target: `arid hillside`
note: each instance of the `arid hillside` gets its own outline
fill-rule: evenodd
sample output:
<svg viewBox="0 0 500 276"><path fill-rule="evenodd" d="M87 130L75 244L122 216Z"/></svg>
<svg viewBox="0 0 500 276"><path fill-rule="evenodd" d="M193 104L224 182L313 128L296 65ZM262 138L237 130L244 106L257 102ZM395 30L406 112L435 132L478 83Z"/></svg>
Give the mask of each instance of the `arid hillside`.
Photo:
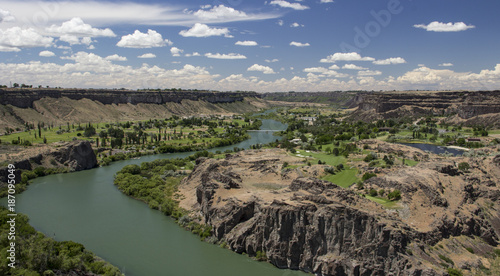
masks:
<svg viewBox="0 0 500 276"><path fill-rule="evenodd" d="M33 123L44 122L45 124L64 125L68 122L80 123L95 122L109 122L141 120L167 118L173 115L186 116L204 114L208 115L215 114L232 114L256 111L269 105L255 94L245 93L179 92L164 94L157 92L131 92L128 96L127 92L119 91L113 94L106 90L102 91L93 90L86 93L81 91L51 94L47 92L37 94L35 90L30 93L18 94L22 91L0 91L0 132L3 132L6 127L23 129L24 123Z"/></svg>

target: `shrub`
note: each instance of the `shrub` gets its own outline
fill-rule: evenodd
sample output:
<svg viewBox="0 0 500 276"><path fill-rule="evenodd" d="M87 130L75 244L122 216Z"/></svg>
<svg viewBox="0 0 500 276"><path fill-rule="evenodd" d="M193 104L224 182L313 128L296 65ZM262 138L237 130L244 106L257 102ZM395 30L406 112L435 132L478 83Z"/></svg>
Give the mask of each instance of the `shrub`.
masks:
<svg viewBox="0 0 500 276"><path fill-rule="evenodd" d="M360 182L357 182L356 186L358 190L361 190L365 187L364 186L363 182L359 181Z"/></svg>
<svg viewBox="0 0 500 276"><path fill-rule="evenodd" d="M463 274L460 270L452 268L448 268L447 271L450 276L462 276Z"/></svg>
<svg viewBox="0 0 500 276"><path fill-rule="evenodd" d="M458 164L459 171L460 170L465 172L468 171L470 169L470 165L466 162L462 162Z"/></svg>
<svg viewBox="0 0 500 276"><path fill-rule="evenodd" d="M441 255L438 255L439 258L448 263L452 265L454 265L454 263L450 258L440 254Z"/></svg>
<svg viewBox="0 0 500 276"><path fill-rule="evenodd" d="M267 260L267 256L265 252L261 251L257 251L256 254L256 260L261 261L265 261Z"/></svg>
<svg viewBox="0 0 500 276"><path fill-rule="evenodd" d="M364 173L362 177L362 181L365 181L373 177L376 177L376 174L374 173L367 172L365 173Z"/></svg>
<svg viewBox="0 0 500 276"><path fill-rule="evenodd" d="M335 174L335 169L333 167L329 166L325 168L324 167L324 171L327 173L331 174Z"/></svg>
<svg viewBox="0 0 500 276"><path fill-rule="evenodd" d="M370 153L363 159L365 162L369 162L377 159L377 155L374 153Z"/></svg>
<svg viewBox="0 0 500 276"><path fill-rule="evenodd" d="M391 200L397 200L401 199L401 192L399 190L395 190L393 191L387 195L388 199Z"/></svg>
<svg viewBox="0 0 500 276"><path fill-rule="evenodd" d="M375 197L379 194L378 193L375 189L370 189L369 194L370 196Z"/></svg>
<svg viewBox="0 0 500 276"><path fill-rule="evenodd" d="M120 172L121 173L129 173L135 175L139 174L141 173L141 169L139 165L131 164L133 165L128 165L124 166Z"/></svg>

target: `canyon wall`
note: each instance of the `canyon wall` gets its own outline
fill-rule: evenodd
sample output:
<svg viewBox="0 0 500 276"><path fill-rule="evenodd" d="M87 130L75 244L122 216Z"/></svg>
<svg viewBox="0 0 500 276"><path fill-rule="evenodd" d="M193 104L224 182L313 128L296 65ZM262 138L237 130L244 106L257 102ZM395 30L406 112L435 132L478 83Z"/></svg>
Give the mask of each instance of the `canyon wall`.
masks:
<svg viewBox="0 0 500 276"><path fill-rule="evenodd" d="M485 114L500 113L500 91L477 91L473 92L463 91L452 92L407 91L403 92L383 92L359 93L354 100L358 105L358 112L374 111L385 118L398 116L398 110L404 107L415 109L428 114L443 115L457 114L461 119L468 119Z"/></svg>
<svg viewBox="0 0 500 276"><path fill-rule="evenodd" d="M211 103L230 103L238 101L242 101L245 97L259 97L259 94L252 92L223 92L201 91L149 91L145 92L121 90L77 89L0 89L0 104L5 105L10 105L21 108L33 108L33 103L44 98L54 98L56 99L64 97L74 100L87 99L99 102L106 105L111 104L137 104L141 103L146 104L164 104L168 102L180 103L183 100L195 100L205 101Z"/></svg>

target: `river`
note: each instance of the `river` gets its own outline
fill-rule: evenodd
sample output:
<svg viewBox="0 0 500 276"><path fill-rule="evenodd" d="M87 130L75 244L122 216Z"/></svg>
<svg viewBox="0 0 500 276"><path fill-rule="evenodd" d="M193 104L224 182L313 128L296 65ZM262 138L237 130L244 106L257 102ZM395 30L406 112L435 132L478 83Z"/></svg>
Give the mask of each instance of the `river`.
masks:
<svg viewBox="0 0 500 276"><path fill-rule="evenodd" d="M83 171L65 174L52 175L35 179L24 193L17 195L17 211L28 215L32 226L46 235L60 241L70 240L82 243L85 247L116 266L127 276L183 275L226 276L264 276L307 275L301 271L281 270L268 263L256 261L215 245L200 241L199 237L181 228L170 218L155 210L150 209L147 204L128 197L120 192L113 184L113 176L125 165L136 164L161 158L185 157L193 153L148 155L137 159L114 162L109 166ZM252 144L273 142L277 137L272 135L273 131L255 131L250 133L252 138L235 145L213 149L211 151L231 149L234 147L247 148ZM262 130L284 130L287 126L272 120L263 120ZM6 199L2 198L0 204L6 206Z"/></svg>
<svg viewBox="0 0 500 276"><path fill-rule="evenodd" d="M428 151L437 154L450 153L454 155L455 156L459 156L463 155L464 151L462 150L455 149L431 144L417 143L401 143L401 144L413 147L420 149L424 151Z"/></svg>

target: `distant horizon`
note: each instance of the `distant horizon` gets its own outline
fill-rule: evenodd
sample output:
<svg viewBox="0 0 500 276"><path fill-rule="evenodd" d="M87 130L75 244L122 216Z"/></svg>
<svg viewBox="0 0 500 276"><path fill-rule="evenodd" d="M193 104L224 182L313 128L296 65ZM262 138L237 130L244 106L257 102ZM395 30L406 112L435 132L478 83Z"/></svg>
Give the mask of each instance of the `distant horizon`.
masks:
<svg viewBox="0 0 500 276"><path fill-rule="evenodd" d="M414 92L433 92L437 93L442 92L458 92L456 93L465 92L500 92L500 89L488 90L468 90L464 89L434 90L341 90L319 91L261 91L263 92L247 90L221 90L199 89L168 88L140 88L136 89L120 88L90 88L68 87L0 87L0 90L16 91L27 90L48 90L52 89L57 90L106 90L113 91L136 92L203 92L236 93L255 93L259 94L274 93L339 93L350 92L371 93L375 92L382 93Z"/></svg>
<svg viewBox="0 0 500 276"><path fill-rule="evenodd" d="M5 0L0 6L0 84L7 85L12 82L55 87L96 87L101 90L122 87L132 90L177 87L187 90L197 89L201 90L234 91L243 88L247 91L265 92L274 91L316 92L361 90L370 91L465 90L490 91L500 89L500 54L494 45L499 45L500 18L495 14L500 8L499 1L430 1L393 0L379 1L317 0L219 1L202 5L192 0L101 1Z"/></svg>

